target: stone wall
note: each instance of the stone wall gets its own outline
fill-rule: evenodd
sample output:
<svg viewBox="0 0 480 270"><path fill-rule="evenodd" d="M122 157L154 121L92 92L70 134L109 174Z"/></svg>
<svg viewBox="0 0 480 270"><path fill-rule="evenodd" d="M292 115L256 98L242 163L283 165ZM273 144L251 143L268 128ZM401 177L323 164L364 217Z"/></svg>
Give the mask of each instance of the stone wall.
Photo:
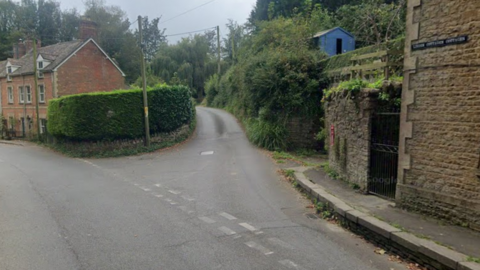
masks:
<svg viewBox="0 0 480 270"><path fill-rule="evenodd" d="M370 143L370 120L377 103L378 94L378 90L363 90L353 99L346 91L335 93L334 92L325 104L325 125L327 130L326 145L329 149L329 167L338 173L341 178L357 185L362 189L366 191L369 167ZM331 127L334 126L334 140L332 143L331 134Z"/></svg>
<svg viewBox="0 0 480 270"><path fill-rule="evenodd" d="M475 229L480 230L480 180L479 176L480 154L480 0L440 0L430 1L408 0L406 49L405 56L404 88L402 100L399 183L397 190L397 203L404 208L411 209ZM432 48L416 51L411 50L412 44L427 42L457 37L468 35L468 42L463 44Z"/></svg>
<svg viewBox="0 0 480 270"><path fill-rule="evenodd" d="M312 149L323 150L323 144L315 138L321 128L320 119L316 120L309 119L304 117L290 117L286 124L286 128L289 136L287 140L290 149Z"/></svg>

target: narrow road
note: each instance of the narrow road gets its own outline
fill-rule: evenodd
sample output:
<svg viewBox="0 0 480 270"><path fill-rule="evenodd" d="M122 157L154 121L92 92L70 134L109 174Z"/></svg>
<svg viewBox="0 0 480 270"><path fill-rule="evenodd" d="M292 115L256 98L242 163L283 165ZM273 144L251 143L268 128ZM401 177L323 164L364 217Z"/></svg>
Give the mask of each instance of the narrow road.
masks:
<svg viewBox="0 0 480 270"><path fill-rule="evenodd" d="M234 117L221 110L198 108L198 125L196 137L180 147L142 156L96 160L71 159L36 146L0 145L0 269L10 270L125 269L233 269L319 269L323 270L378 269L406 269L401 265L390 262L387 256L375 255L373 246L335 225L308 215L312 211L306 208L307 201L287 183L279 178L276 167L268 157L250 144Z"/></svg>

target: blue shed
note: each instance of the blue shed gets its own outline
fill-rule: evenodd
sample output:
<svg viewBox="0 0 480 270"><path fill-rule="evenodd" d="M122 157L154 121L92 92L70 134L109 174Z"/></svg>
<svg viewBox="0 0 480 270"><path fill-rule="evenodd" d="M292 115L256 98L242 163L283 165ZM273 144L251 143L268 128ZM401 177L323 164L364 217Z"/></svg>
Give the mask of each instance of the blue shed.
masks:
<svg viewBox="0 0 480 270"><path fill-rule="evenodd" d="M316 45L317 45L330 56L332 56L344 53L355 50L355 39L353 35L347 31L340 27L337 27L332 29L324 31L318 33L313 37Z"/></svg>

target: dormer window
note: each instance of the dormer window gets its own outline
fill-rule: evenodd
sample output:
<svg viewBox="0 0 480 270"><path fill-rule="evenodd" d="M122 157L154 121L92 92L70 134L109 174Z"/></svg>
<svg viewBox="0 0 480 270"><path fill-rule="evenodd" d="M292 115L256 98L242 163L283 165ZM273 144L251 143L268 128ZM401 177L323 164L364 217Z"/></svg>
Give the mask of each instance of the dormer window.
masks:
<svg viewBox="0 0 480 270"><path fill-rule="evenodd" d="M43 69L44 68L44 64L43 61L39 61L38 64L38 69Z"/></svg>
<svg viewBox="0 0 480 270"><path fill-rule="evenodd" d="M7 68L7 73L10 74L12 73L12 68L13 67L9 66Z"/></svg>

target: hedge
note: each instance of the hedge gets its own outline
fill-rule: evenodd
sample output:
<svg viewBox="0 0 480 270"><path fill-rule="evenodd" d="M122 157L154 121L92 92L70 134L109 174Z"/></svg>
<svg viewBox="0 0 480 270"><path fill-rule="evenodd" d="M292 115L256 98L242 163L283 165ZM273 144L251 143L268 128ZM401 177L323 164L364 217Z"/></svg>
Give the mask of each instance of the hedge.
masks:
<svg viewBox="0 0 480 270"><path fill-rule="evenodd" d="M114 91L73 95L51 100L48 107L48 122L47 126L49 133L57 138L72 141L96 141L141 138L144 134L144 114L142 90L137 89L133 90L118 90ZM194 116L194 109L189 88L182 86L174 86L160 85L148 90L150 133L154 133L174 131L184 125L190 123Z"/></svg>

